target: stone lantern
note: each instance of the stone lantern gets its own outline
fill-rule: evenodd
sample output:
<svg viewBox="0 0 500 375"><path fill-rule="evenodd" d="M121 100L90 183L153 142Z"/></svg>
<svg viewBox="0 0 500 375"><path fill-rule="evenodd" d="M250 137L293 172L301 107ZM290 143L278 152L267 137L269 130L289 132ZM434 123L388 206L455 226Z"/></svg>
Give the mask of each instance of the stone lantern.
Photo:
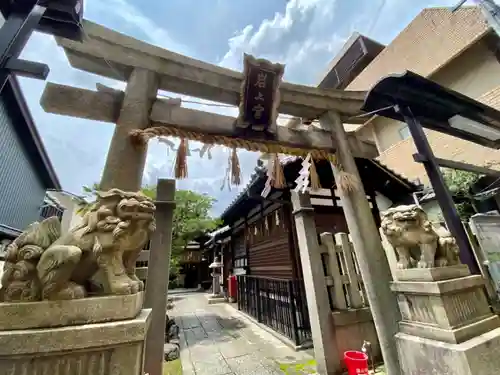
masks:
<svg viewBox="0 0 500 375"><path fill-rule="evenodd" d="M209 268L213 270L211 275L213 278L212 290L213 292L211 296L212 297L221 297L220 282L220 276L221 278L223 264L220 262L218 257L215 257L214 261L209 265Z"/></svg>

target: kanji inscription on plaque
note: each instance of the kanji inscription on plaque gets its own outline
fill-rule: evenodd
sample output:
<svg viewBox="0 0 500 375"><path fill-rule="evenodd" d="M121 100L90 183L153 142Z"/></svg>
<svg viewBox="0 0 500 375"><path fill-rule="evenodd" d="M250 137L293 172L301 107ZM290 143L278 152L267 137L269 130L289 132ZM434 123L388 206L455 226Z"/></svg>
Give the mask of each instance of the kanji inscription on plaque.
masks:
<svg viewBox="0 0 500 375"><path fill-rule="evenodd" d="M284 65L280 64L275 64L263 59L257 59L250 55L245 54L244 59L244 78L242 86L241 99L239 108L240 112L236 124L239 128L245 128L261 132L276 133L276 128L277 108L279 104L279 87L284 71Z"/></svg>

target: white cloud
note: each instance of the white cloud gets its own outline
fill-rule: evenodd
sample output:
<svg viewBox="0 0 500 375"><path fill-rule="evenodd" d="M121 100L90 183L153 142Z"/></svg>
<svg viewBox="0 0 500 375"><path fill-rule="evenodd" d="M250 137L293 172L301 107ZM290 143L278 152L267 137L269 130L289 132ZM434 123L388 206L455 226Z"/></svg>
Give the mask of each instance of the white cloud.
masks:
<svg viewBox="0 0 500 375"><path fill-rule="evenodd" d="M243 53L248 53L277 62L286 63L285 77L289 80L306 83L311 83L309 78L318 72L305 76L301 74L311 62L319 54L326 54L333 55L345 39L334 33L324 36L324 31L333 20L336 4L336 0L290 0L283 12L276 12L273 19L264 19L258 28L248 25L228 41L229 49L218 64L232 69L241 70Z"/></svg>
<svg viewBox="0 0 500 375"><path fill-rule="evenodd" d="M292 82L315 85L322 79L330 62L348 37L355 31L371 34L369 36L386 43L393 39L424 7L437 6L433 1L421 0L353 0L349 2L332 0L290 0L283 11L275 13L274 18L263 20L258 27L251 25L245 26L228 41L228 51L218 64L233 69L242 70L243 53L249 53L255 56L286 64L285 79ZM441 0L439 6L452 6L456 0Z"/></svg>

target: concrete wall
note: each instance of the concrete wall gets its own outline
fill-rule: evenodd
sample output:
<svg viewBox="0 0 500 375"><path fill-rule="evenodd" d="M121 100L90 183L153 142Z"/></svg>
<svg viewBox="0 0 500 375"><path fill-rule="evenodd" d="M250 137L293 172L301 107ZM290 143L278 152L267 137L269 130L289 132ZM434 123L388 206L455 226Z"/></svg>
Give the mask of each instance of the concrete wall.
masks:
<svg viewBox="0 0 500 375"><path fill-rule="evenodd" d="M393 203L390 199L380 194L381 193L376 192L376 194L375 198L376 202L379 212L382 212L390 208Z"/></svg>
<svg viewBox="0 0 500 375"><path fill-rule="evenodd" d="M371 313L369 308L356 309L345 311L336 311L332 312L333 319L335 330L335 337L339 358L343 358L344 352L352 350L360 351L364 341L369 341L372 345L372 354L377 361L382 359L380 347L376 330L372 318Z"/></svg>
<svg viewBox="0 0 500 375"><path fill-rule="evenodd" d="M469 50L465 52L455 60L431 77L435 81L445 86L500 109L500 64L496 57L488 48L485 42L480 42ZM428 184L428 180L423 166L413 161L412 155L416 150L411 137L406 139L402 140L399 131L406 124L383 118L377 118L373 123L372 129L375 140L380 153L379 159L390 168L402 174L411 180L419 178L422 183ZM467 162L472 164L483 165L488 162L500 163L500 152L434 131L426 130L430 144L438 157Z"/></svg>
<svg viewBox="0 0 500 375"><path fill-rule="evenodd" d="M429 201L421 204L422 207L427 214L430 221L435 222L439 222L443 221L443 216L442 211L436 199L433 200Z"/></svg>

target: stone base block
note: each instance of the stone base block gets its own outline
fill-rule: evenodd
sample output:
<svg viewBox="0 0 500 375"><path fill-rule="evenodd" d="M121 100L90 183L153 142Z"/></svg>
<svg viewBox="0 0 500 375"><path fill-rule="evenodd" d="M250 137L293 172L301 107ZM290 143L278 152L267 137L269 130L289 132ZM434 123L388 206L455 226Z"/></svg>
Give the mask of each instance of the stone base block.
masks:
<svg viewBox="0 0 500 375"><path fill-rule="evenodd" d="M140 311L135 318L110 322L93 323L60 327L7 330L0 331L0 374L19 374L32 375L36 374L73 375L143 375L143 360L144 344L149 323L150 309ZM34 321L27 324L32 325Z"/></svg>
<svg viewBox="0 0 500 375"><path fill-rule="evenodd" d="M496 375L500 373L500 327L467 341L457 344L445 343L402 333L395 334L402 370L402 375Z"/></svg>
<svg viewBox="0 0 500 375"><path fill-rule="evenodd" d="M144 292L140 292L132 295L114 295L70 300L48 301L14 303L0 303L0 331L7 330L57 327L125 320L135 318L140 312L143 306Z"/></svg>
<svg viewBox="0 0 500 375"><path fill-rule="evenodd" d="M490 315L466 325L451 329L412 322L401 321L399 324L399 332L406 333L412 335L416 335L420 337L437 340L448 343L460 343L487 332L500 327L500 318L496 315L490 314Z"/></svg>
<svg viewBox="0 0 500 375"><path fill-rule="evenodd" d="M430 268L416 268L397 270L396 273L396 277L397 281L407 281L424 282L439 281L469 276L470 272L468 266L460 264L454 266Z"/></svg>
<svg viewBox="0 0 500 375"><path fill-rule="evenodd" d="M215 304L222 303L226 302L226 301L225 297L220 295L215 295L211 294L206 296L209 304Z"/></svg>

